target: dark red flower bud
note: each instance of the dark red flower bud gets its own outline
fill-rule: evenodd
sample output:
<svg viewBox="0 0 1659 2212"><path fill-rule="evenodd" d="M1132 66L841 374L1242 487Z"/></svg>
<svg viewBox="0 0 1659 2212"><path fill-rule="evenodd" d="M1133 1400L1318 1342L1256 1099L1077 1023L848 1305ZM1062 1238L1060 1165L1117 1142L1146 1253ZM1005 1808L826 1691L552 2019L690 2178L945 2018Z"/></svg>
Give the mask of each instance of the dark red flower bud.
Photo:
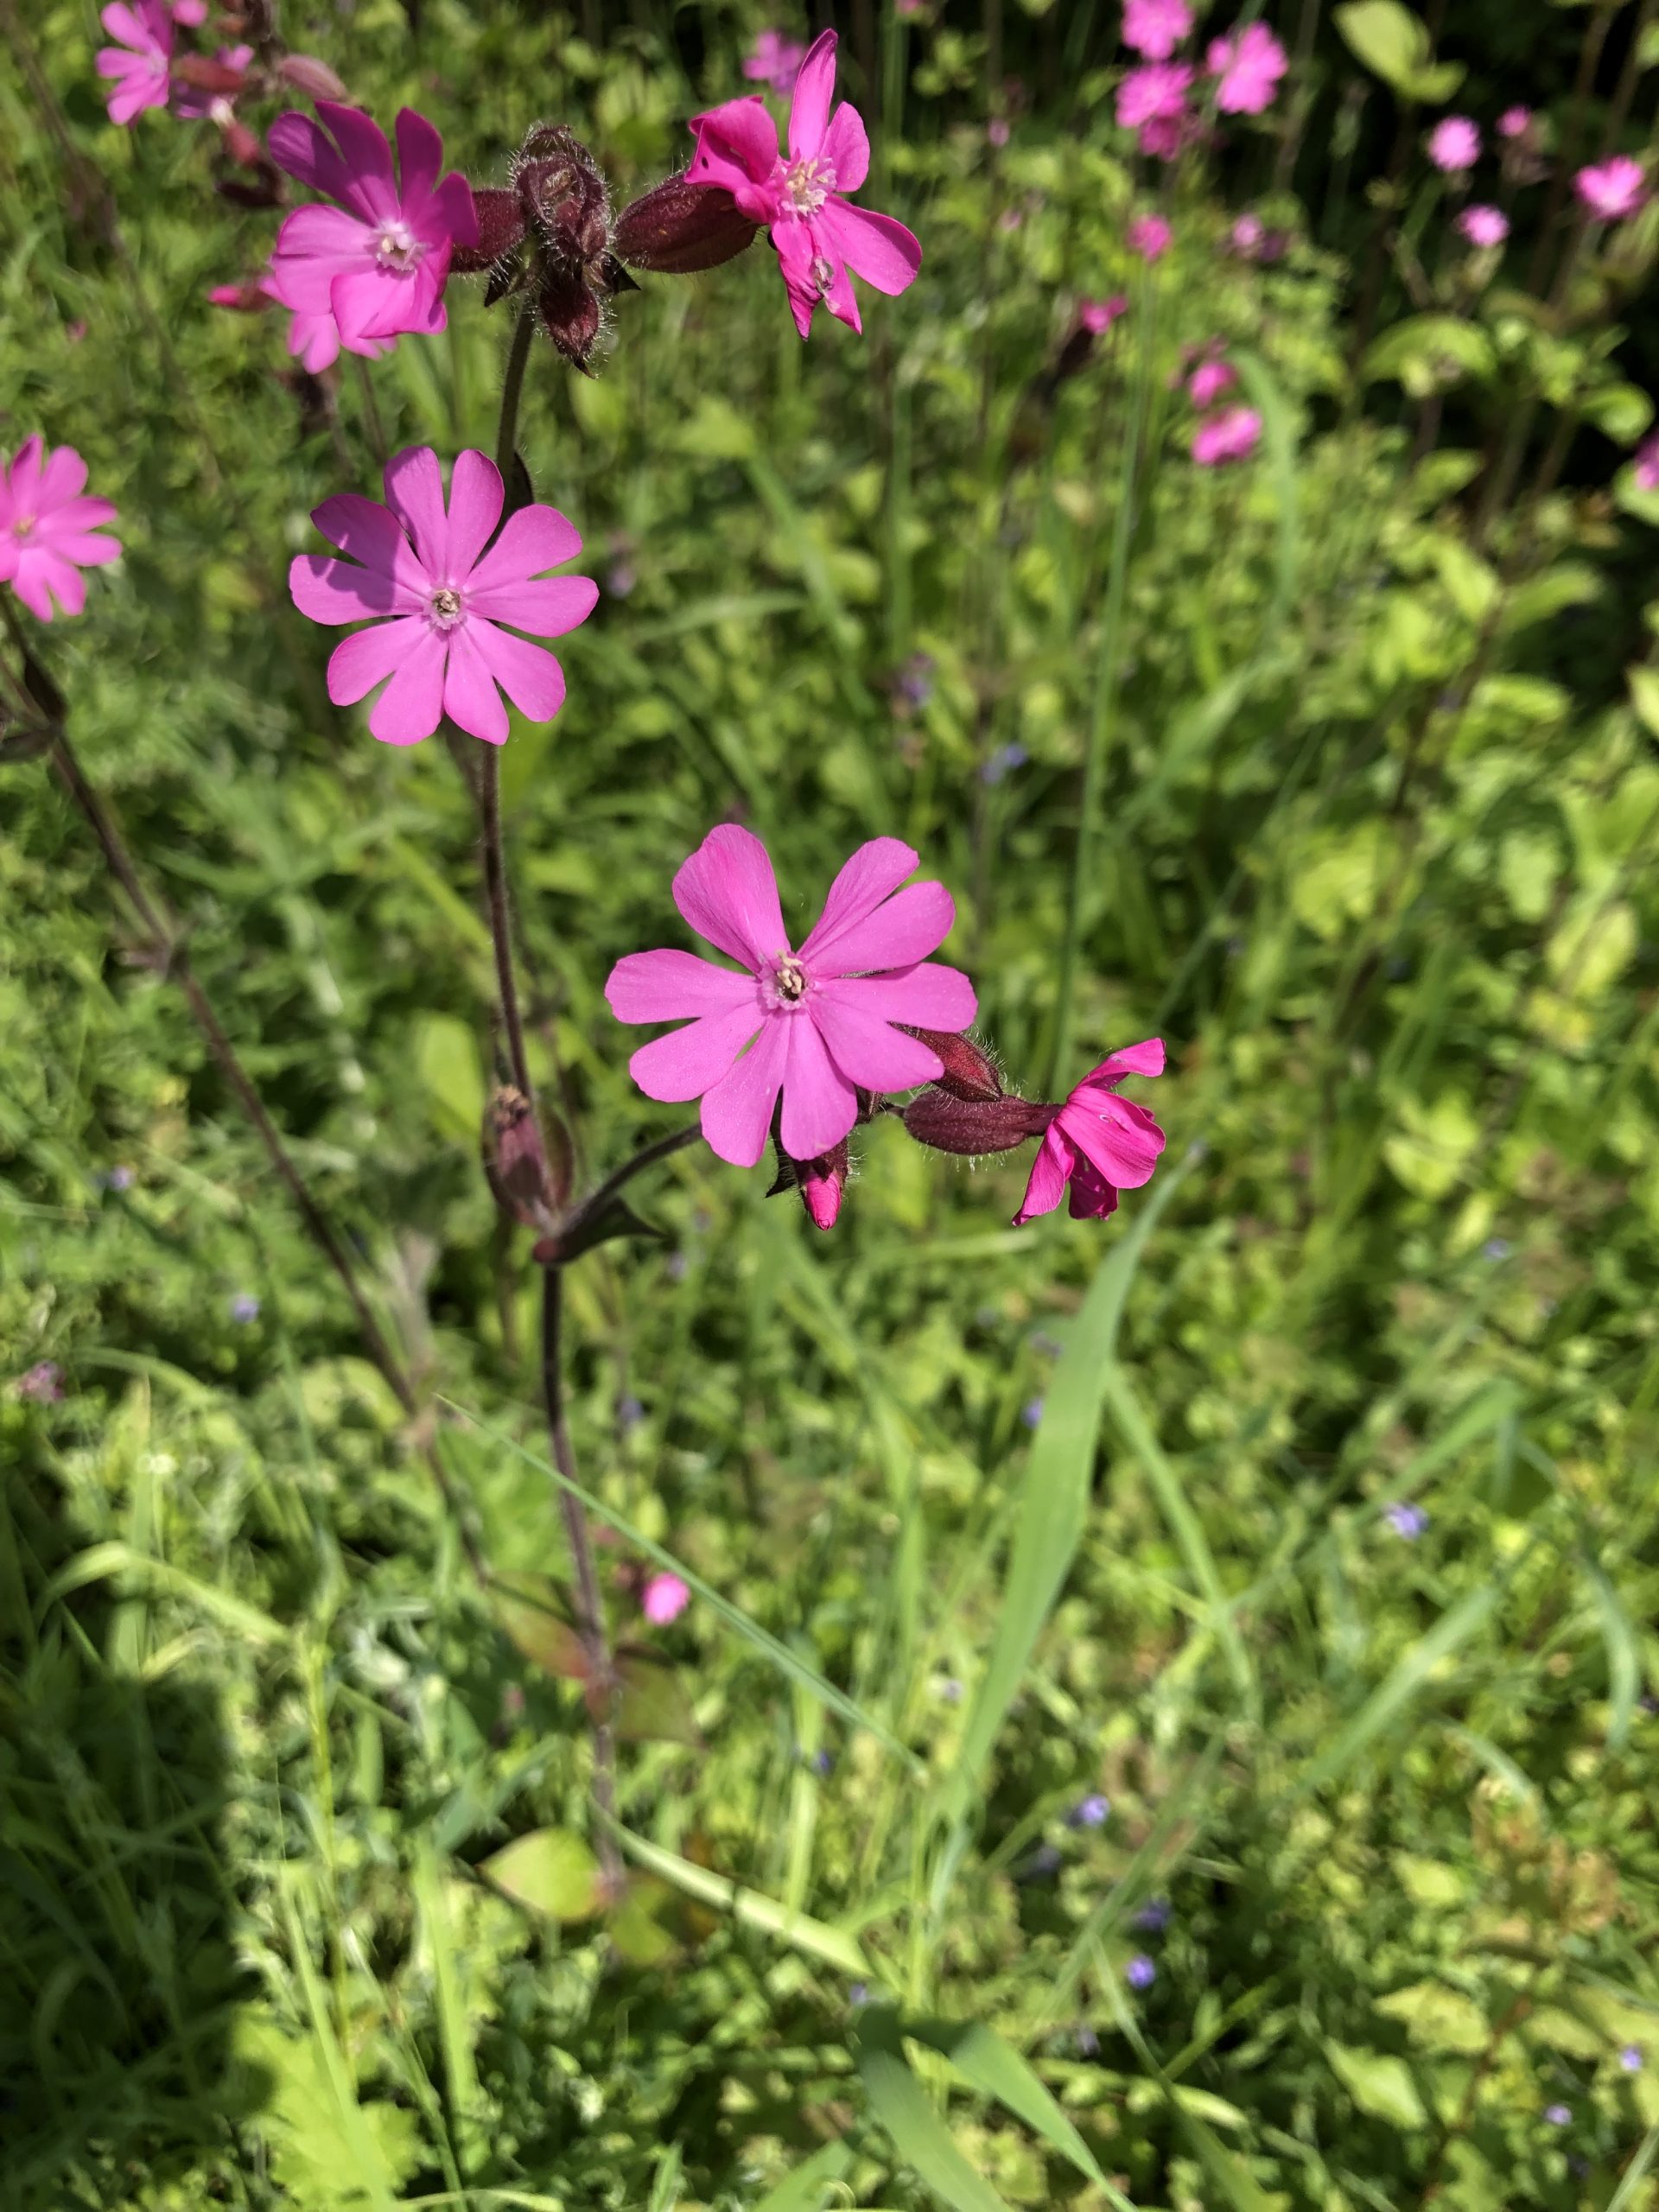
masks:
<svg viewBox="0 0 1659 2212"><path fill-rule="evenodd" d="M667 180L626 207L615 223L613 249L624 262L657 273L690 275L720 265L746 250L760 227L742 213L729 192L720 187L690 183L683 176Z"/></svg>
<svg viewBox="0 0 1659 2212"><path fill-rule="evenodd" d="M282 81L313 101L324 99L341 103L348 102L349 94L342 80L326 63L309 54L287 54L279 61L276 74Z"/></svg>
<svg viewBox="0 0 1659 2212"><path fill-rule="evenodd" d="M513 181L524 213L554 257L566 263L590 263L601 259L610 249L609 202L604 181L587 150L571 132L561 126L539 125L531 130L520 149L514 166Z"/></svg>
<svg viewBox="0 0 1659 2212"><path fill-rule="evenodd" d="M1014 1096L964 1098L953 1096L936 1086L929 1086L904 1111L902 1117L909 1135L931 1148L966 1156L1007 1151L1046 1131L1058 1109L1055 1105L1025 1101Z"/></svg>
<svg viewBox="0 0 1659 2212"><path fill-rule="evenodd" d="M280 175L262 157L256 174L249 179L222 177L215 179L213 188L217 195L237 206L251 210L273 209L285 205Z"/></svg>
<svg viewBox="0 0 1659 2212"><path fill-rule="evenodd" d="M601 318L599 299L579 273L550 268L544 272L539 289L538 304L543 323L558 350L578 368L587 373L588 356L601 330Z"/></svg>
<svg viewBox="0 0 1659 2212"><path fill-rule="evenodd" d="M944 1071L936 1080L938 1087L957 1098L963 1100L989 1100L1001 1097L1005 1093L1000 1073L988 1054L965 1033L943 1033L902 1025L939 1057Z"/></svg>
<svg viewBox="0 0 1659 2212"><path fill-rule="evenodd" d="M474 273L490 269L521 245L526 232L526 218L517 190L494 188L475 188L473 195L479 231L478 247L457 246L453 251L451 267L457 272Z"/></svg>
<svg viewBox="0 0 1659 2212"><path fill-rule="evenodd" d="M531 1104L518 1089L505 1085L497 1090L486 1106L483 1130L483 1155L486 1174L499 1207L513 1220L545 1231L553 1224L555 1205L542 1138Z"/></svg>
<svg viewBox="0 0 1659 2212"><path fill-rule="evenodd" d="M232 118L225 124L222 130L222 143L230 157L244 167L257 171L267 167L264 149L257 136L241 122Z"/></svg>
<svg viewBox="0 0 1659 2212"><path fill-rule="evenodd" d="M234 97L243 90L246 82L246 73L202 55L188 54L175 60L172 67L173 78L194 90L216 96Z"/></svg>

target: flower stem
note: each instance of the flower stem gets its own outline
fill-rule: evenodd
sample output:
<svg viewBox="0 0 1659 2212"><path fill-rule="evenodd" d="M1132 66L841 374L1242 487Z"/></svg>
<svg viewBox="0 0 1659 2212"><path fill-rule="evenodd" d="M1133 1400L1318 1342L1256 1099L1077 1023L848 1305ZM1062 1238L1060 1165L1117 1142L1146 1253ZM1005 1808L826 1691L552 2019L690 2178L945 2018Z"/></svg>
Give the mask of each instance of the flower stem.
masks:
<svg viewBox="0 0 1659 2212"><path fill-rule="evenodd" d="M512 1080L526 1101L533 1101L534 1093L528 1066L524 1028L514 967L499 797L500 754L497 746L485 747L479 789L483 871L499 1001Z"/></svg>
<svg viewBox="0 0 1659 2212"><path fill-rule="evenodd" d="M516 451L518 420L523 386L534 328L535 308L533 298L521 309L515 329L504 379L499 421L496 455L497 466L508 489L508 512L512 511L512 466Z"/></svg>

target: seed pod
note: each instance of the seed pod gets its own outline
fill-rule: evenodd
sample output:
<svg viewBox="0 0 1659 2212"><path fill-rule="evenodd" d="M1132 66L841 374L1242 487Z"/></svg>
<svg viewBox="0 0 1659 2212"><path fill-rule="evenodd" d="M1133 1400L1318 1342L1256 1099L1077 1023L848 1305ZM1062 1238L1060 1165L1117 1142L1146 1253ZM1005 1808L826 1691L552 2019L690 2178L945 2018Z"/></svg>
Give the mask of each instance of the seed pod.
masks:
<svg viewBox="0 0 1659 2212"><path fill-rule="evenodd" d="M1042 1135L1058 1110L1057 1106L1007 1096L963 1099L931 1084L905 1110L902 1117L908 1135L928 1147L968 1157L1012 1150L1032 1137Z"/></svg>
<svg viewBox="0 0 1659 2212"><path fill-rule="evenodd" d="M912 1027L908 1032L938 1054L944 1071L936 1080L938 1088L960 1100L989 1100L1002 1097L1004 1088L998 1070L988 1053L964 1033L944 1033Z"/></svg>
<svg viewBox="0 0 1659 2212"><path fill-rule="evenodd" d="M686 275L713 268L734 257L750 245L760 227L740 210L731 194L722 188L690 183L683 176L669 179L629 205L616 219L613 249L623 262L659 274Z"/></svg>

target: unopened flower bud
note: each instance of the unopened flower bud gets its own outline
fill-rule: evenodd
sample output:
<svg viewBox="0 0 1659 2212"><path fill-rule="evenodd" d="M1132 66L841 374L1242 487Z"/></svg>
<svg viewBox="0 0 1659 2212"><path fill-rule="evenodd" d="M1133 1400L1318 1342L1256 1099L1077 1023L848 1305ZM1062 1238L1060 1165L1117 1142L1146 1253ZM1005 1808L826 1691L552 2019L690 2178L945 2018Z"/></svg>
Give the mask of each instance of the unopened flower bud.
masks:
<svg viewBox="0 0 1659 2212"><path fill-rule="evenodd" d="M257 171L267 166L264 149L257 135L245 124L232 117L227 117L222 125L222 143L230 157L245 168Z"/></svg>
<svg viewBox="0 0 1659 2212"><path fill-rule="evenodd" d="M496 1201L503 1211L519 1223L544 1230L551 1227L555 1209L544 1151L533 1109L521 1091L505 1084L496 1090L486 1107L483 1131L483 1154L486 1173Z"/></svg>
<svg viewBox="0 0 1659 2212"><path fill-rule="evenodd" d="M562 260L588 262L603 255L610 246L608 198L604 181L586 149L565 127L540 125L529 132L514 165L513 181L527 219L533 223L549 248Z"/></svg>
<svg viewBox="0 0 1659 2212"><path fill-rule="evenodd" d="M229 98L239 93L246 84L246 73L242 69L202 55L187 54L173 61L172 78L198 92Z"/></svg>
<svg viewBox="0 0 1659 2212"><path fill-rule="evenodd" d="M721 187L690 183L683 176L671 178L629 205L617 219L613 239L615 251L624 263L657 273L679 275L696 273L718 266L745 251L760 227L741 211L731 194Z"/></svg>
<svg viewBox="0 0 1659 2212"><path fill-rule="evenodd" d="M849 1144L844 1139L827 1153L809 1160L798 1160L785 1153L773 1133L778 1172L767 1195L772 1196L791 1188L799 1190L805 1210L815 1226L824 1231L835 1226L849 1170Z"/></svg>
<svg viewBox="0 0 1659 2212"><path fill-rule="evenodd" d="M454 248L451 266L456 272L477 272L490 269L522 244L526 232L526 219L518 194L515 190L495 188L474 188L473 196L480 238L476 247L458 245Z"/></svg>
<svg viewBox="0 0 1659 2212"><path fill-rule="evenodd" d="M322 100L346 103L349 97L347 89L338 75L325 63L310 54L285 54L277 66L276 76L284 83L313 101Z"/></svg>
<svg viewBox="0 0 1659 2212"><path fill-rule="evenodd" d="M938 1087L957 1099L982 1101L1000 1098L1005 1092L999 1071L988 1054L966 1034L912 1028L908 1032L936 1053L943 1064L943 1073L935 1080Z"/></svg>
<svg viewBox="0 0 1659 2212"><path fill-rule="evenodd" d="M1007 1151L1046 1131L1058 1108L1009 1096L965 1098L951 1095L937 1085L930 1085L904 1111L902 1117L908 1135L925 1146L967 1157Z"/></svg>
<svg viewBox="0 0 1659 2212"><path fill-rule="evenodd" d="M234 205L250 210L269 210L284 206L284 195L281 177L273 166L262 157L254 174L248 177L218 177L213 185L216 194Z"/></svg>

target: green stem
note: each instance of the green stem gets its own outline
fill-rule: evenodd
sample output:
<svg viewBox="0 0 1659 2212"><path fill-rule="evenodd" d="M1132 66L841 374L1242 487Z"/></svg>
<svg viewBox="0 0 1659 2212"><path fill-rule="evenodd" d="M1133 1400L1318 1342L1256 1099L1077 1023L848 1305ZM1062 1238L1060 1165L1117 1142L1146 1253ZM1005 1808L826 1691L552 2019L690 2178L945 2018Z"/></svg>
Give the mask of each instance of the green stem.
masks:
<svg viewBox="0 0 1659 2212"><path fill-rule="evenodd" d="M502 390L496 453L497 465L508 488L508 512L512 512L512 466L516 451L518 419L524 376L534 329L535 305L531 300L521 310L513 336Z"/></svg>
<svg viewBox="0 0 1659 2212"><path fill-rule="evenodd" d="M1141 443L1145 429L1154 348L1156 290L1149 269L1141 278L1135 308L1141 340L1113 529L1105 607L1084 755L1083 784L1056 1007L1048 1096L1063 1095L1074 1033L1076 980L1086 893L1106 749L1121 673L1122 621Z"/></svg>

